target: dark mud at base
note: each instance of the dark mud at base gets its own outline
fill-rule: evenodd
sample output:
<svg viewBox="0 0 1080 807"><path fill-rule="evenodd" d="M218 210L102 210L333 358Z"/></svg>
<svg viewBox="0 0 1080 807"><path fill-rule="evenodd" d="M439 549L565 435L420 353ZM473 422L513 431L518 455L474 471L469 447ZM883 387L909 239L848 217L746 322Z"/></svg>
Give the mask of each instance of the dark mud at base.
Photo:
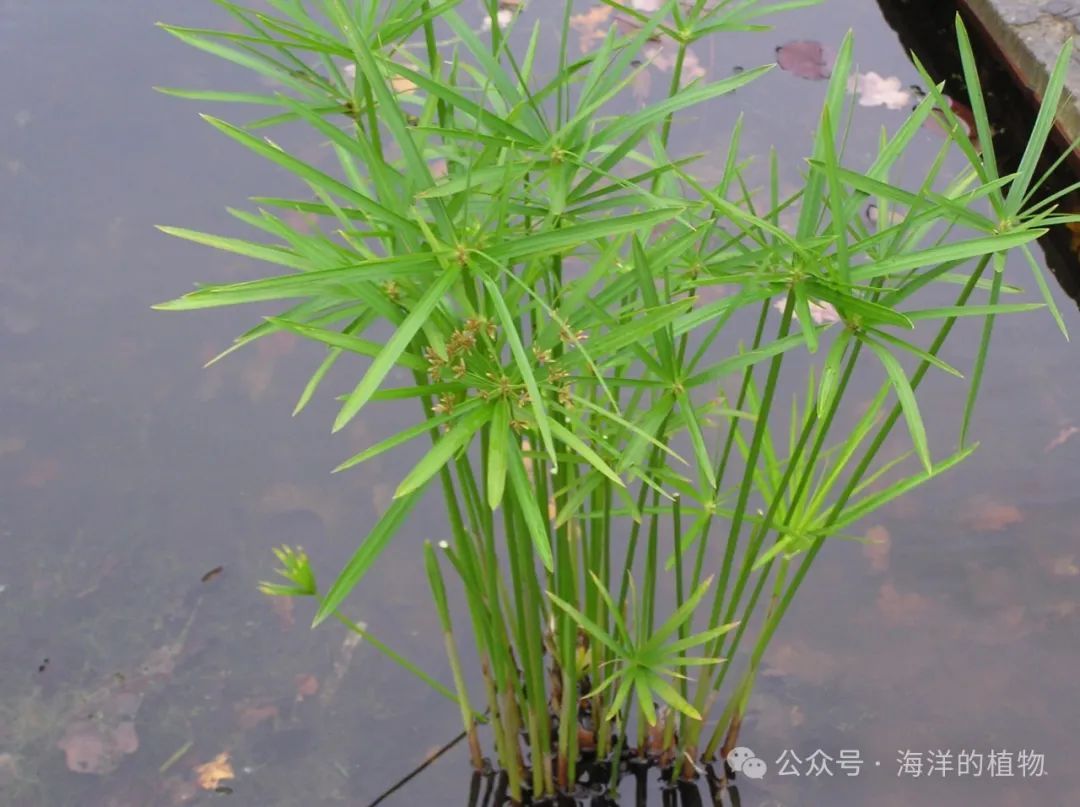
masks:
<svg viewBox="0 0 1080 807"><path fill-rule="evenodd" d="M300 419L289 418L296 397L320 353L281 337L204 371L201 366L242 328L221 313L175 316L148 310L200 279L252 276L254 267L167 239L152 229L161 222L220 232L224 208L252 195L291 190L281 176L201 124L198 106L153 94L151 85L232 86L247 78L173 41L152 25L160 19L196 26L222 24L222 12L209 2L4 0L0 10L0 178L0 492L0 803L14 807L124 807L216 803L257 807L368 804L459 732L457 710L333 627L308 631L312 613L262 598L255 585L273 574L272 545L301 542L326 577L349 555L416 456L404 454L333 477L329 468L408 420L388 407L331 438L332 400L320 400ZM1077 669L1080 664L1080 358L1045 314L1002 319L973 432L982 442L977 458L865 526L877 543L827 545L767 659L740 738L769 768L761 780L739 779L739 804L756 807L937 805L1001 807L1080 804ZM424 588L418 545L446 528L440 504L428 500L349 608L398 649L447 679L437 619ZM804 38L836 47L848 27L855 29L858 66L909 85L919 78L873 2L829 0L822 9L782 14L774 32L727 38L699 55L702 69L718 75L773 60L776 46ZM714 127L695 122L678 130L680 148L721 152L737 109L746 110L746 141L776 145L794 183L820 109L824 85L777 70L718 108ZM391 806L466 804L471 784L466 754L456 747L382 803ZM859 164L873 151L879 127L896 128L904 110L859 108L849 158ZM962 406L942 381L925 404L955 421ZM959 775L960 752L984 755L981 774ZM1045 776L1024 776L1020 756L1045 755ZM978 334L967 332L951 346L958 357L973 354ZM1080 332L1076 306L1057 295L1071 332ZM863 761L855 777L838 766L845 750ZM634 805L636 784L626 780L620 803ZM656 781L649 785L650 805L667 803ZM1031 279L1023 265L1006 269L1018 284ZM931 156L939 143L929 130L920 156Z"/></svg>

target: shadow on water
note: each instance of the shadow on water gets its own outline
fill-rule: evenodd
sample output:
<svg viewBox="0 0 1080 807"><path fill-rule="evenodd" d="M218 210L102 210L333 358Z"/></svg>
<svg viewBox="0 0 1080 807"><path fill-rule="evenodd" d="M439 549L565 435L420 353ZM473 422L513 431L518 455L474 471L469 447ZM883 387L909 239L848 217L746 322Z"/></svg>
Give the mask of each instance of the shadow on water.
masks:
<svg viewBox="0 0 1080 807"><path fill-rule="evenodd" d="M1026 135L1034 126L1039 100L1019 82L1017 75L981 25L962 8L961 13L970 31L989 119L994 131L994 145L1002 175L1018 169L1027 140ZM914 53L934 80L946 82L945 93L966 106L968 99L960 57L956 42L955 21L958 5L954 0L877 0L884 18L896 33L906 53ZM1080 306L1080 231L1057 225L1039 241L1047 265L1065 292ZM1073 152L1072 156L1050 173L1034 199L1042 200L1075 184L1080 166L1080 152ZM1040 161L1036 175L1041 176L1050 170L1071 145L1056 128ZM1072 191L1059 200L1058 205L1067 211L1080 211L1080 191Z"/></svg>

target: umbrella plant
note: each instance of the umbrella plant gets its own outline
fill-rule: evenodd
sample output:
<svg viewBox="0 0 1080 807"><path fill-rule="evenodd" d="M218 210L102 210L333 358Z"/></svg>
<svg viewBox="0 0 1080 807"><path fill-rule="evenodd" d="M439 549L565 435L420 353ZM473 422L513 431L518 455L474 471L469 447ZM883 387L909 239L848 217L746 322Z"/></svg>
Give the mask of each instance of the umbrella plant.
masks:
<svg viewBox="0 0 1080 807"><path fill-rule="evenodd" d="M264 85L256 92L164 89L175 96L253 109L242 124L204 116L223 135L296 177L295 196L254 199L255 210L231 212L259 235L249 240L165 227L170 234L263 262L269 269L259 280L203 286L159 308L181 310L251 304L262 314L227 353L282 330L322 344L326 352L299 396L297 412L323 390L342 356L361 356L364 369L341 393L334 431L387 404L412 406L416 422L339 464L341 472L414 440L428 443L421 459L399 481L391 503L329 586L319 586L302 549L277 549L281 580L262 585L267 594L317 599L316 623L337 619L458 706L477 768L490 742L514 802L570 791L585 760L606 763L613 783L626 759L656 762L683 778L733 747L765 649L826 540L850 532L875 509L940 475L972 455L969 429L996 317L1045 307L1061 322L1030 246L1048 227L1069 220L1048 200L1035 202L1036 166L1052 125L1070 55L1063 51L1018 172L999 174L967 35L957 26L981 151L936 83L862 170L844 163L852 36L839 49L800 189L783 196L774 154L764 189L750 188L739 122L719 155L722 170L705 177L699 156L673 153L672 122L759 78L769 65L716 80L686 70L691 46L705 37L752 36L762 16L811 2L738 0L605 4L620 18L585 56L572 49L572 3L528 28L520 3L486 2L487 30L454 0L268 0L261 11L217 0L236 22L231 31L164 26L178 39L257 73ZM393 540L410 540L409 515L432 490L441 493L447 528L417 551L440 619L452 680L421 669L348 616L348 599ZM966 396L953 442L928 438L919 391L929 373L941 374ZM657 41L676 55L664 97L632 108L624 98ZM921 176L890 177L931 114L945 119L950 137ZM983 323L972 366L952 367L941 352L960 317ZM1006 255L1015 250L1031 265L1034 300L1004 278ZM302 156L273 139L277 130L317 137L324 159ZM852 409L852 379L884 378L868 405ZM963 153L965 169L946 175L946 152ZM460 660L466 652L477 660L475 681ZM910 450L884 450L895 433ZM462 592L460 611L450 607L450 587Z"/></svg>

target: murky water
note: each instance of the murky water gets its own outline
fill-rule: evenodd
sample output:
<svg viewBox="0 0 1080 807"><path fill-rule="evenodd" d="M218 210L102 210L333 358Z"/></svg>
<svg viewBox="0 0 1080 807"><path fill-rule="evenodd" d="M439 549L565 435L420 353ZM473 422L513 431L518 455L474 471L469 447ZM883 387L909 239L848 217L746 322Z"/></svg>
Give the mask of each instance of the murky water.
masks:
<svg viewBox="0 0 1080 807"><path fill-rule="evenodd" d="M319 349L278 337L206 371L200 365L248 324L225 312L167 315L148 308L204 279L248 276L252 266L159 235L156 222L223 231L222 209L252 194L290 190L287 180L198 121L199 106L155 95L150 86L242 86L248 77L174 41L152 23L221 24L224 14L209 3L121 0L98 3L4 1L0 12L0 488L0 803L15 805L168 805L194 798L194 768L228 751L236 773L231 794L201 794L237 805L365 804L458 731L456 711L333 627L308 631L309 611L277 609L254 589L273 569L270 546L302 542L328 577L364 534L413 456L402 454L332 477L329 468L408 417L382 408L331 439L332 402L324 398L295 421L288 415ZM984 442L976 459L865 526L891 538L887 554L840 542L826 548L769 656L742 738L772 767L765 779L741 786L743 805L1080 804L1077 694L1080 476L1080 358L1044 314L1001 320L974 432ZM836 45L851 26L860 68L913 83L918 76L871 1L829 0L823 8L780 16L775 33L723 38L697 55L712 76L768 62L778 44L804 37ZM417 513L350 607L381 636L434 670L444 669L435 618L423 586L416 547L445 526L435 499ZM680 148L719 151L737 111L746 110L748 144L776 144L789 176L797 176L825 86L776 72L715 107L715 119L679 129ZM450 754L386 804L463 804L468 782L461 756ZM802 758L857 750L865 762L858 776L781 776L778 760L787 750ZM860 108L849 154L855 164L869 158L880 126L896 127L904 112ZM962 751L1012 753L1014 775L958 776L955 766ZM953 772L897 776L902 752L952 752ZM927 410L955 423L962 406L945 382L928 390ZM1019 752L1045 754L1046 776L1023 777ZM970 329L950 348L958 361L975 351ZM1069 327L1080 334L1078 309L1059 294ZM911 161L930 155L938 145L929 131ZM101 775L69 772L72 753L93 769ZM108 715L88 736L84 712ZM1027 282L1026 267L1011 266L1016 281Z"/></svg>

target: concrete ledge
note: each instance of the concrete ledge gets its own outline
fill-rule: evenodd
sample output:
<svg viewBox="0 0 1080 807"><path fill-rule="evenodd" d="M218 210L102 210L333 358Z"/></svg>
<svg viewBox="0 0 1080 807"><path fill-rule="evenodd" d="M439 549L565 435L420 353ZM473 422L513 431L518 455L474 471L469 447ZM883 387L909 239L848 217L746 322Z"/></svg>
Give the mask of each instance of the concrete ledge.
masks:
<svg viewBox="0 0 1080 807"><path fill-rule="evenodd" d="M1008 61L1010 67L1019 79L1037 99L1041 100L1060 49L1068 39L1077 37L1080 32L1080 0L959 0L981 24L990 38ZM1059 112L1058 127L1070 143L1080 138L1080 50L1074 51L1065 86L1066 97Z"/></svg>

